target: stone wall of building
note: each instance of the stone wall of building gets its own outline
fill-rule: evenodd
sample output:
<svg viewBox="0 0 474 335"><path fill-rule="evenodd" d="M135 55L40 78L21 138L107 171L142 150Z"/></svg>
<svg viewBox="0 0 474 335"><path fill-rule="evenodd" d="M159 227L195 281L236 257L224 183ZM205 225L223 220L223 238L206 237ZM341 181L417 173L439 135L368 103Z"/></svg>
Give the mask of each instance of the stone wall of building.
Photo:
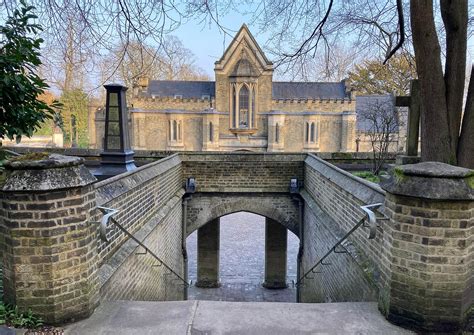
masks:
<svg viewBox="0 0 474 335"><path fill-rule="evenodd" d="M341 113L345 111L355 111L355 100L350 100L346 99L342 100L318 99L319 100L305 99L291 99L282 100L272 100L271 109L274 110L290 112L304 112L313 111L318 112Z"/></svg>
<svg viewBox="0 0 474 335"><path fill-rule="evenodd" d="M141 238L146 246L182 277L184 272L181 248L182 237L181 198L183 191L181 162L177 154L161 160L95 184L97 205L120 210L113 218L128 231ZM109 242L98 241L99 273L102 299L156 300L183 299L183 287L179 281L162 266L153 266L159 263L150 254L140 255L144 251L113 223L109 223L107 235ZM96 209L95 220L99 222L103 215Z"/></svg>
<svg viewBox="0 0 474 335"><path fill-rule="evenodd" d="M132 103L134 109L142 110L178 110L201 111L204 109L209 108L212 102L208 99L198 99L184 98L164 97L154 98L144 97L134 97Z"/></svg>
<svg viewBox="0 0 474 335"><path fill-rule="evenodd" d="M384 192L376 185L362 180L324 161L313 155L308 155L305 161L305 183L302 195L305 201L304 220L304 246L301 275L305 273L342 237L363 218L364 214L359 206L376 203L384 203ZM326 261L332 265L323 265L314 270L321 273L310 273L307 279L302 280L301 295L301 301L307 302L372 301L377 300L377 285L379 281L382 250L383 227L379 227L376 238L371 240L367 239L368 231L362 227L355 231L337 251L342 253L332 254Z"/></svg>

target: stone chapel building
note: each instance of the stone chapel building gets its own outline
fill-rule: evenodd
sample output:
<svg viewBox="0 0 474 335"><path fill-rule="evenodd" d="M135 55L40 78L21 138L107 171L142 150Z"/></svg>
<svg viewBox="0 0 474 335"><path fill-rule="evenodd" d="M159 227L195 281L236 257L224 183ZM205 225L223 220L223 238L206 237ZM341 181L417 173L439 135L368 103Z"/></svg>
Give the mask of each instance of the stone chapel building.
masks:
<svg viewBox="0 0 474 335"><path fill-rule="evenodd" d="M266 57L247 27L243 25L220 59L215 64L215 81L164 81L142 78L133 89L132 97L129 101L132 149L182 151L233 151L242 150L258 152L350 152L356 150L356 103L344 81L338 82L273 82L273 64ZM103 116L99 111L95 119L98 144L103 136Z"/></svg>

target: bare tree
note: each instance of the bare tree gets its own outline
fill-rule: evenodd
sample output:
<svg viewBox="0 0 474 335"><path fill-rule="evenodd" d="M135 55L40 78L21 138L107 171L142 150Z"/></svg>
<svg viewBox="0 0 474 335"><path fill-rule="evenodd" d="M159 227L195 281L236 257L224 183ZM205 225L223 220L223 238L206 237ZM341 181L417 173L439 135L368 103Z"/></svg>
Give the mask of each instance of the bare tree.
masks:
<svg viewBox="0 0 474 335"><path fill-rule="evenodd" d="M405 49L409 54L414 50L417 72L420 84L423 109L421 115L422 161L434 160L474 168L474 83L469 85L465 107L463 101L467 39L469 30L468 21L468 0L441 0L436 7L432 0L412 0L409 4L405 1L375 1L367 0L345 1L337 4L332 0L314 2L303 0L294 1L288 6L284 1L272 7L269 0L260 0L261 12L256 12L256 16L262 17L265 24L272 22L275 52L289 49L283 47L288 37L294 41L290 52L280 52L279 64L291 64L297 59L304 59L312 55L319 47L328 48L330 39L349 33L356 33L357 39L355 44L373 54L382 53L386 62L399 51ZM443 22L437 27L436 10L440 13Z"/></svg>
<svg viewBox="0 0 474 335"><path fill-rule="evenodd" d="M401 124L395 109L393 102L385 98L377 99L374 98L361 109L358 113L358 122L363 129L363 132L370 142L373 156L372 160L373 164L372 172L376 175L378 175L388 159L390 147L396 145L398 138L398 131Z"/></svg>
<svg viewBox="0 0 474 335"><path fill-rule="evenodd" d="M336 43L327 49L317 51L314 57L297 59L292 66L282 67L276 67L276 77L288 80L313 81L340 81L347 78L349 73L357 62L360 61L351 48L345 46L340 43Z"/></svg>
<svg viewBox="0 0 474 335"><path fill-rule="evenodd" d="M180 40L176 37L172 36L168 36L163 42L161 48L157 49L143 43L133 41L126 46L122 45L112 52L105 58L104 62L110 64L119 63L117 71L113 68L103 66L103 78L108 78L122 81L127 87L133 87L141 77L146 76L152 79L163 80L209 80L209 76L200 68L195 63L195 56L189 49L185 48Z"/></svg>
<svg viewBox="0 0 474 335"><path fill-rule="evenodd" d="M474 168L474 129L474 92L469 89L463 118L463 92L465 71L467 38L469 34L468 0L441 0L438 7L430 0L399 0L393 1L359 0L345 1L323 0L318 1L298 0L292 1L250 0L245 3L253 8L248 10L254 12L254 21L262 30L271 32L266 47L275 56L277 65L290 66L296 62L313 57L319 48L327 49L339 39L351 36L356 53L382 58L388 61L397 51L415 52L417 72L419 76L423 109L421 126L422 148L422 159L446 162ZM177 28L182 22L192 18L201 19L204 25L211 22L219 26L224 33L228 33L220 22L221 12L238 9L241 2L230 0L220 1L176 0L148 1L114 0L105 2L89 0L76 1L56 0L34 0L32 4L40 8L40 22L48 28L47 33L64 43L60 33L68 30L68 17L75 16L80 20L85 43L95 50L112 50L117 41L126 46L132 41L144 42L152 40L161 46L165 35ZM0 6L7 14L16 4L16 0L4 0ZM436 9L441 15L442 23L437 30ZM440 44L445 45L445 56L442 48Z"/></svg>

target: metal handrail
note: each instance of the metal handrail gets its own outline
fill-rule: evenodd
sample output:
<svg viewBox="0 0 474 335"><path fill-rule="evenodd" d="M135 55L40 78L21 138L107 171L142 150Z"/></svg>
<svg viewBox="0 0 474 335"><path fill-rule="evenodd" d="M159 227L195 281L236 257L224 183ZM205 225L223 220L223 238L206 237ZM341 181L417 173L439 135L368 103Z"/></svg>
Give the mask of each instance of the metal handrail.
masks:
<svg viewBox="0 0 474 335"><path fill-rule="evenodd" d="M107 226L108 222L112 222L122 231L129 237L139 244L143 248L145 249L145 253L139 253L144 254L148 253L158 261L158 264L154 264L153 266L162 266L162 265L183 282L186 287L190 287L190 284L169 266L160 258L144 244L139 240L125 228L115 220L112 216L118 212L119 210L100 206L97 207L104 215L100 223L100 229L99 229L101 240L108 242L108 239L106 235Z"/></svg>
<svg viewBox="0 0 474 335"><path fill-rule="evenodd" d="M331 265L331 263L324 263L324 260L332 253L347 253L347 250L342 244L347 238L361 226L369 227L369 232L368 239L373 239L376 235L377 223L377 219L378 219L372 209L376 209L380 207L383 203L378 203L374 204L361 206L360 207L366 215L330 249L326 254L297 280L294 284L296 286L300 285L304 279L313 279L307 276L311 273L321 273L314 270L320 265ZM336 250L340 245L344 250ZM368 224L364 225L364 224L368 218Z"/></svg>

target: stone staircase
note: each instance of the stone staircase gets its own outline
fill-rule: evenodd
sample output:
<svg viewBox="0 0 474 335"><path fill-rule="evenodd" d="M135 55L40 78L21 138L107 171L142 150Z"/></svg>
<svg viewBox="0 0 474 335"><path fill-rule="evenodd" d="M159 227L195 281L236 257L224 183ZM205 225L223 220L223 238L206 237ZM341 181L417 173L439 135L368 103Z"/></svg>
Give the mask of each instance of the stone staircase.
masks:
<svg viewBox="0 0 474 335"><path fill-rule="evenodd" d="M412 334L412 332L393 325L386 321L377 309L376 303L335 303L319 304L259 302L234 302L191 300L187 301L156 302L134 301L124 301L104 302L89 319L65 327L65 334L111 334L115 335L130 334L202 335L207 334L253 334L257 335L268 334L272 335L297 334Z"/></svg>

